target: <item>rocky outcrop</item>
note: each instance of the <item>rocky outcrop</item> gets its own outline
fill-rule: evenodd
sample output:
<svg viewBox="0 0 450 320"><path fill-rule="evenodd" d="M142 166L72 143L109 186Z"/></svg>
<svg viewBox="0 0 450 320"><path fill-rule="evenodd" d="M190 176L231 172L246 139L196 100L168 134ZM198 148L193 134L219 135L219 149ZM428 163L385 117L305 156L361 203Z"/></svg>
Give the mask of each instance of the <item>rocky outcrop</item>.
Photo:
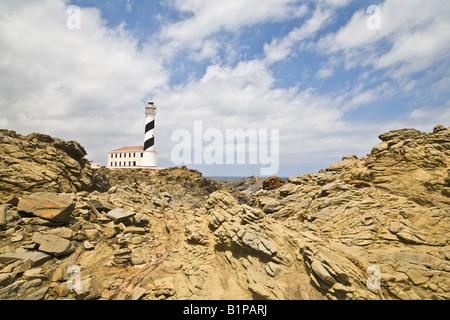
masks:
<svg viewBox="0 0 450 320"><path fill-rule="evenodd" d="M450 130L439 124L431 133L426 133L413 129L406 129L393 131L380 135L381 143L372 148L372 152L367 157L358 159L354 156L344 157L343 161L330 165L325 171L324 175L346 181L359 180L401 192L407 190L409 194L415 193L420 201L420 195L437 197L441 195L445 197L448 191L448 187L450 148Z"/></svg>
<svg viewBox="0 0 450 320"><path fill-rule="evenodd" d="M175 167L166 169L156 170L134 169L109 170L105 168L99 169L99 172L107 176L110 183L116 186L139 186L145 189L144 192L151 195L152 191L160 196L154 199L161 204L163 200L167 202L187 205L196 208L201 207L208 196L215 191L225 189L242 202L248 201L250 196L236 190L231 187L223 185L212 179L203 177L199 171L182 167Z"/></svg>
<svg viewBox="0 0 450 320"><path fill-rule="evenodd" d="M27 136L20 135L15 132L2 129L0 133L0 196L6 197L10 194L21 194L25 192L35 192L39 191L54 192L65 192L92 191L96 190L103 191L108 189L109 185L106 179L91 168L87 159L85 150L77 141L66 141L48 136L43 134L33 133Z"/></svg>
<svg viewBox="0 0 450 320"><path fill-rule="evenodd" d="M266 190L275 190L286 184L286 181L278 177L274 176L264 180L263 185L263 189Z"/></svg>
<svg viewBox="0 0 450 320"><path fill-rule="evenodd" d="M217 182L224 185L229 186L241 192L249 194L253 194L262 189L263 185L263 183L266 179L267 178L260 177L250 176L252 177L248 177L238 180L217 180Z"/></svg>
<svg viewBox="0 0 450 320"><path fill-rule="evenodd" d="M259 190L250 196L203 177L197 171L184 168L171 168L163 170L99 170L107 176L112 186L108 191L26 194L10 192L0 206L0 299L141 299L325 299L450 300L450 256L449 229L450 205L446 191L449 186L449 129L439 126L429 134L410 129L394 131L380 136L382 144L375 147L367 157L348 156L316 174L307 174L289 178L288 182L271 190ZM50 211L45 215L41 215L42 202ZM36 201L47 198L53 201Z"/></svg>

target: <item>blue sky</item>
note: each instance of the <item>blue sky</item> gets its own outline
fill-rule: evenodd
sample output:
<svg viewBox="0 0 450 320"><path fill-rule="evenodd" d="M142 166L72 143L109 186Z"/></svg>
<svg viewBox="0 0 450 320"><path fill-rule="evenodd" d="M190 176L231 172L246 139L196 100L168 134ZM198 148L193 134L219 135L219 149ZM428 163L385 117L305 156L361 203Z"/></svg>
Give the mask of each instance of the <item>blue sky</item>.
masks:
<svg viewBox="0 0 450 320"><path fill-rule="evenodd" d="M194 121L202 121L205 129L278 129L280 133L280 176L294 176L319 170L349 154L365 156L378 141L378 135L389 130L411 127L430 132L436 124L450 125L450 2L446 0L387 0L383 1L339 0L172 0L166 1L20 0L0 2L0 45L2 52L0 59L0 126L24 134L40 132L69 140L77 140L87 149L89 159L106 164L107 151L125 146L143 144L144 104L151 97L157 105L156 146L162 166L172 166L171 151L177 143L171 140L171 134L182 127L193 132ZM206 175L246 176L259 173L260 165L212 165L187 165L200 170ZM80 30L67 28L69 5L80 6ZM375 16L366 11L372 5L378 6L382 28L370 30L366 22Z"/></svg>

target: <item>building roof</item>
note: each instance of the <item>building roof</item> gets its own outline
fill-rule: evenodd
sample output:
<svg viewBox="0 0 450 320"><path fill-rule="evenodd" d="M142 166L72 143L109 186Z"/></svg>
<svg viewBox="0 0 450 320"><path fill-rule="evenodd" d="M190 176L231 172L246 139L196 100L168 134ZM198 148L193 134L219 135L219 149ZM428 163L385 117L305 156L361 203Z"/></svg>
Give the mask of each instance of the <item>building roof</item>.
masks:
<svg viewBox="0 0 450 320"><path fill-rule="evenodd" d="M142 151L144 150L143 146L133 146L129 147L125 147L118 149L110 151L111 152L127 152L138 151Z"/></svg>

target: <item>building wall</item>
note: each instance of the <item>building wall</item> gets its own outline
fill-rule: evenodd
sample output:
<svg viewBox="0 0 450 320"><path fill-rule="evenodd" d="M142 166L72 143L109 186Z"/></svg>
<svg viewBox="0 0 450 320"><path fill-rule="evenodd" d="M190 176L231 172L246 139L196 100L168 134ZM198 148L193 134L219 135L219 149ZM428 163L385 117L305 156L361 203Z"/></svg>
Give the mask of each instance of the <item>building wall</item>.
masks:
<svg viewBox="0 0 450 320"><path fill-rule="evenodd" d="M121 168L142 167L144 151L128 151L126 152L108 152L108 159L107 168Z"/></svg>
<svg viewBox="0 0 450 320"><path fill-rule="evenodd" d="M157 153L154 151L146 151L138 150L136 151L128 151L126 152L122 151L114 152L112 151L108 153L107 168L128 168L151 167L157 167Z"/></svg>

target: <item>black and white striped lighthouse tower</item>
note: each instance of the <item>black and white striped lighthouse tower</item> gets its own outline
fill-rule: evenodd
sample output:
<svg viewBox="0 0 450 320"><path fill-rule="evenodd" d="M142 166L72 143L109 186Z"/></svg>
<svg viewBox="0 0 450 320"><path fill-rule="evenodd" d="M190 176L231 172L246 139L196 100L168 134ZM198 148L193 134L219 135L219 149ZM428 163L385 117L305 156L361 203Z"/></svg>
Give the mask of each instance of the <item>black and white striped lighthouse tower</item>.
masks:
<svg viewBox="0 0 450 320"><path fill-rule="evenodd" d="M144 151L143 156L143 167L157 167L157 153L154 149L155 138L154 135L155 123L156 107L153 101L149 101L145 109L146 120L145 133Z"/></svg>

